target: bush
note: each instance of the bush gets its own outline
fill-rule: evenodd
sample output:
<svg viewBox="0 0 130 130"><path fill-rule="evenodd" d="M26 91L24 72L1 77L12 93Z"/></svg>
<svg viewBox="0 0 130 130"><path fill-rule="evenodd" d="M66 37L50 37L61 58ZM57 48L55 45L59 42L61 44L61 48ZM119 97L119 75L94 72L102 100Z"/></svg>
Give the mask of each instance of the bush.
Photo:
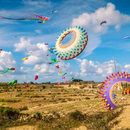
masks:
<svg viewBox="0 0 130 130"><path fill-rule="evenodd" d="M30 82L30 84L35 84L32 82Z"/></svg>
<svg viewBox="0 0 130 130"><path fill-rule="evenodd" d="M2 116L9 117L7 118L12 119L13 118L14 120L14 118L17 119L19 114L18 110L16 109L15 109L8 107L0 107L0 115Z"/></svg>
<svg viewBox="0 0 130 130"><path fill-rule="evenodd" d="M83 114L77 110L74 112L70 113L70 118L74 119L75 120L84 120L85 119Z"/></svg>
<svg viewBox="0 0 130 130"><path fill-rule="evenodd" d="M22 107L24 108L19 108L20 111L24 110L28 110L28 107L26 106Z"/></svg>
<svg viewBox="0 0 130 130"><path fill-rule="evenodd" d="M94 98L99 98L99 96L95 96Z"/></svg>
<svg viewBox="0 0 130 130"><path fill-rule="evenodd" d="M36 114L36 117L41 118L41 115L38 111Z"/></svg>
<svg viewBox="0 0 130 130"><path fill-rule="evenodd" d="M87 97L85 99L87 100L91 98Z"/></svg>

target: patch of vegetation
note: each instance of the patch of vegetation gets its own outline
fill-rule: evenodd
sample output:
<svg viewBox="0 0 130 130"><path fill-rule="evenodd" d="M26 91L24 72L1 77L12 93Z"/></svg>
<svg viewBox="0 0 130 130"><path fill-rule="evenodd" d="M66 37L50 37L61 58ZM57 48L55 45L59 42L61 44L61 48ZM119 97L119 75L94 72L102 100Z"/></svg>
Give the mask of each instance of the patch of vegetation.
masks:
<svg viewBox="0 0 130 130"><path fill-rule="evenodd" d="M87 97L85 99L87 100L91 98Z"/></svg>
<svg viewBox="0 0 130 130"><path fill-rule="evenodd" d="M68 97L68 101L73 101L73 99L69 98Z"/></svg>
<svg viewBox="0 0 130 130"><path fill-rule="evenodd" d="M37 116L40 120L42 116L41 117L41 113L37 112L36 114L36 118Z"/></svg>
<svg viewBox="0 0 130 130"><path fill-rule="evenodd" d="M20 102L22 100L17 100L5 99L0 99L0 102L11 102L15 103L16 102Z"/></svg>
<svg viewBox="0 0 130 130"><path fill-rule="evenodd" d="M21 108L19 108L20 111L24 110L28 110L28 108L29 107L25 106Z"/></svg>
<svg viewBox="0 0 130 130"><path fill-rule="evenodd" d="M95 96L94 98L99 98L99 96Z"/></svg>

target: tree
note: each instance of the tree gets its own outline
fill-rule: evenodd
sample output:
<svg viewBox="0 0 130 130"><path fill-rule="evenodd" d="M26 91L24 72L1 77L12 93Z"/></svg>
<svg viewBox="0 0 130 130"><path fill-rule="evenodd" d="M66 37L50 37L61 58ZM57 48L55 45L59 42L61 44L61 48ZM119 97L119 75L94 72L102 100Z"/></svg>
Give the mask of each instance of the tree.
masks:
<svg viewBox="0 0 130 130"><path fill-rule="evenodd" d="M32 82L30 82L30 84L35 84Z"/></svg>
<svg viewBox="0 0 130 130"><path fill-rule="evenodd" d="M79 82L84 80L78 79L74 79L71 81L75 82Z"/></svg>

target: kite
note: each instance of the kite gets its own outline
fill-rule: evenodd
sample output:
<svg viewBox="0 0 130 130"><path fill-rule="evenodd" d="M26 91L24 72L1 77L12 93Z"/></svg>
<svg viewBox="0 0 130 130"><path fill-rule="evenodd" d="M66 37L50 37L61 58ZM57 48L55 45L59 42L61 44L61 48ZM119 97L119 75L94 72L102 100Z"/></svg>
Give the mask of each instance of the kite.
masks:
<svg viewBox="0 0 130 130"><path fill-rule="evenodd" d="M49 53L53 53L53 49L51 48L47 50L51 52Z"/></svg>
<svg viewBox="0 0 130 130"><path fill-rule="evenodd" d="M31 54L33 51L30 51Z"/></svg>
<svg viewBox="0 0 130 130"><path fill-rule="evenodd" d="M49 56L49 54L45 55L48 56Z"/></svg>
<svg viewBox="0 0 130 130"><path fill-rule="evenodd" d="M17 37L16 35L15 38Z"/></svg>
<svg viewBox="0 0 130 130"><path fill-rule="evenodd" d="M71 85L70 83L68 87L71 87Z"/></svg>
<svg viewBox="0 0 130 130"><path fill-rule="evenodd" d="M67 83L68 83L68 81L64 82Z"/></svg>
<svg viewBox="0 0 130 130"><path fill-rule="evenodd" d="M0 54L1 52L1 51L4 49L0 49Z"/></svg>
<svg viewBox="0 0 130 130"><path fill-rule="evenodd" d="M73 87L73 85L71 88L72 91Z"/></svg>
<svg viewBox="0 0 130 130"><path fill-rule="evenodd" d="M8 83L8 85L11 85L12 86L16 84L17 82L16 78L14 81L13 79L13 81Z"/></svg>
<svg viewBox="0 0 130 130"><path fill-rule="evenodd" d="M38 79L38 75L36 75L35 78L36 81Z"/></svg>
<svg viewBox="0 0 130 130"><path fill-rule="evenodd" d="M59 87L60 83L60 81L58 84Z"/></svg>
<svg viewBox="0 0 130 130"><path fill-rule="evenodd" d="M61 78L64 79L65 79L65 75L64 77Z"/></svg>
<svg viewBox="0 0 130 130"><path fill-rule="evenodd" d="M28 84L26 84L25 87L28 87Z"/></svg>
<svg viewBox="0 0 130 130"><path fill-rule="evenodd" d="M63 74L63 72L61 71L58 73Z"/></svg>
<svg viewBox="0 0 130 130"><path fill-rule="evenodd" d="M52 62L48 62L48 64L52 64Z"/></svg>
<svg viewBox="0 0 130 130"><path fill-rule="evenodd" d="M104 23L108 23L105 21L103 21L99 24L102 25Z"/></svg>
<svg viewBox="0 0 130 130"><path fill-rule="evenodd" d="M45 90L45 86L42 86L42 87L39 92L43 90L44 88Z"/></svg>
<svg viewBox="0 0 130 130"><path fill-rule="evenodd" d="M39 20L40 21L35 21L38 23L45 23L45 21Z"/></svg>
<svg viewBox="0 0 130 130"><path fill-rule="evenodd" d="M42 67L37 68L40 70L41 68Z"/></svg>
<svg viewBox="0 0 130 130"><path fill-rule="evenodd" d="M34 20L46 20L44 21L51 19L48 17L44 17L40 16L30 13L29 14L25 14L25 15L17 19L15 18L9 18L1 16L0 15L1 19L15 20L21 20L25 21ZM28 15L33 15L33 17L25 17Z"/></svg>
<svg viewBox="0 0 130 130"><path fill-rule="evenodd" d="M64 73L62 76L66 75L68 73Z"/></svg>
<svg viewBox="0 0 130 130"><path fill-rule="evenodd" d="M60 62L60 60L56 60L56 58L52 59L51 58L52 62L47 63L50 64L51 64L55 62Z"/></svg>
<svg viewBox="0 0 130 130"><path fill-rule="evenodd" d="M54 13L60 11L60 8L59 10L53 11L50 13Z"/></svg>
<svg viewBox="0 0 130 130"><path fill-rule="evenodd" d="M0 16L1 19L16 20L26 21L35 20L39 20L38 23L45 23L45 21L51 19L48 17L44 17L40 16L30 13L29 14L25 14L25 15L17 19L15 18L11 18ZM27 17L27 15L32 15L29 17ZM32 16L33 14L33 18Z"/></svg>
<svg viewBox="0 0 130 130"><path fill-rule="evenodd" d="M65 29L66 30L62 32L57 39L55 46L54 51L56 55L59 58L63 60L70 60L74 58L80 54L81 53L82 53L86 46L88 41L88 36L86 31L81 28L76 26L75 28L71 28ZM73 34L73 38L70 42L66 44L62 44L62 40L70 33L72 32Z"/></svg>
<svg viewBox="0 0 130 130"><path fill-rule="evenodd" d="M59 65L56 65L58 66L54 66L57 68L59 68Z"/></svg>
<svg viewBox="0 0 130 130"><path fill-rule="evenodd" d="M28 57L27 57L26 57L21 60L23 61L28 59Z"/></svg>
<svg viewBox="0 0 130 130"><path fill-rule="evenodd" d="M114 88L115 86L113 85L119 82L125 81L126 82L130 82L130 74L124 72L122 73L123 72L120 73L118 72L114 74L112 72L112 75L108 77L107 76L105 82L103 82L103 86L101 87L101 91L98 93L101 94L101 97L104 102L105 106L107 109L108 110L113 110L117 108L118 108L118 104L115 105L115 103L112 97L112 93L113 94L111 90L112 90L116 89ZM124 94L124 90L122 88L122 94ZM127 85L126 89L128 87ZM115 96L114 94L113 96Z"/></svg>
<svg viewBox="0 0 130 130"><path fill-rule="evenodd" d="M129 39L129 36L125 36L127 37L124 37L124 39Z"/></svg>
<svg viewBox="0 0 130 130"><path fill-rule="evenodd" d="M8 72L10 70L15 70L15 68L7 68L7 70L5 72L1 73L0 74L4 74Z"/></svg>
<svg viewBox="0 0 130 130"><path fill-rule="evenodd" d="M45 45L48 45L48 43L45 43Z"/></svg>

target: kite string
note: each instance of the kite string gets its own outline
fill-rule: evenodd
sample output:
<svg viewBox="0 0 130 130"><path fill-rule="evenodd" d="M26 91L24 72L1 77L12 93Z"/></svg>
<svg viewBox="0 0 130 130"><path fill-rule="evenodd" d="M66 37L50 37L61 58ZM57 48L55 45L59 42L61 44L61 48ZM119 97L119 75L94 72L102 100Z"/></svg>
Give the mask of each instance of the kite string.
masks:
<svg viewBox="0 0 130 130"><path fill-rule="evenodd" d="M115 70L117 73L116 66L116 65L113 57L114 67L115 65Z"/></svg>

